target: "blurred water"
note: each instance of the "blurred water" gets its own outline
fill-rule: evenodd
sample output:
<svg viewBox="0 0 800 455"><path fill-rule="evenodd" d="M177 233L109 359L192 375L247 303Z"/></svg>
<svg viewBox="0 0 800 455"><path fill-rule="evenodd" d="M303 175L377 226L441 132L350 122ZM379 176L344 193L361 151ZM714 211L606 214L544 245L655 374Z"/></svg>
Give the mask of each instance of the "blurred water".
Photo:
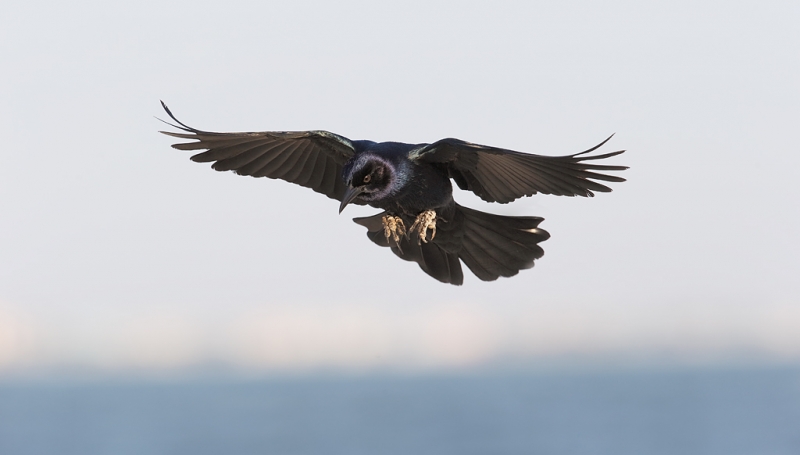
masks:
<svg viewBox="0 0 800 455"><path fill-rule="evenodd" d="M800 369L739 369L630 372L473 374L417 376L311 377L258 380L189 380L180 382L0 383L0 455L44 454L432 454L721 454L800 454Z"/></svg>

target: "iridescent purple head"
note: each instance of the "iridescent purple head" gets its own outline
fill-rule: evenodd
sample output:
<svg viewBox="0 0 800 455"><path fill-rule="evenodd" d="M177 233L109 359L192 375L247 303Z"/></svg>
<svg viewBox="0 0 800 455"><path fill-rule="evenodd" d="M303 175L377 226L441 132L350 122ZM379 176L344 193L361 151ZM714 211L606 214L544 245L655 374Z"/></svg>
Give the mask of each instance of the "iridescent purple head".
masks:
<svg viewBox="0 0 800 455"><path fill-rule="evenodd" d="M340 208L340 213L345 206L357 198L362 201L367 202L378 201L394 194L404 185L405 179L400 176L405 174L402 169L398 169L398 165L383 156L367 151L356 156L346 163L343 169L343 178L347 186Z"/></svg>

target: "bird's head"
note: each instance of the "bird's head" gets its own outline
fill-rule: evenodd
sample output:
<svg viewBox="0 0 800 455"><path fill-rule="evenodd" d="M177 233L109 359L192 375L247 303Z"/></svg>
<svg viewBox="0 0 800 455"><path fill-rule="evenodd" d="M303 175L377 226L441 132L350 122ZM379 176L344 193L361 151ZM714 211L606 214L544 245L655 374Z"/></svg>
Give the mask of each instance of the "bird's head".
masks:
<svg viewBox="0 0 800 455"><path fill-rule="evenodd" d="M347 186L340 205L340 213L346 206L357 198L366 202L378 200L390 194L394 178L395 170L391 163L382 157L371 154L362 154L347 162L343 168L343 178Z"/></svg>

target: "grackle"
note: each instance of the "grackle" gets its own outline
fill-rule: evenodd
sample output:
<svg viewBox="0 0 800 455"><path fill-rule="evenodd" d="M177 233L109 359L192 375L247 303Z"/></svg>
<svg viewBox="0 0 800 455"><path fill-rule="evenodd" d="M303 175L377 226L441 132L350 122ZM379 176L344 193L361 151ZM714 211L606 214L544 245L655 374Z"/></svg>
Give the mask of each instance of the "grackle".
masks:
<svg viewBox="0 0 800 455"><path fill-rule="evenodd" d="M178 125L167 123L183 132L161 132L176 138L194 140L171 146L180 150L206 150L191 157L194 162L214 162L212 168L219 171L231 170L240 175L280 179L306 187L340 201L339 213L349 204L369 205L384 211L371 217L355 218L354 222L367 228L369 239L381 246L388 247L402 259L416 262L423 271L441 282L461 285L464 280L460 260L481 280L490 281L515 275L522 269L530 268L545 253L538 244L549 238L549 233L538 226L544 218L494 215L461 206L453 200L451 178L461 189L471 191L487 202L507 203L521 197L538 193L565 196L594 196L593 192L608 192L612 189L596 181L621 182L625 179L595 171L621 171L628 167L591 163L625 152L621 151L588 156L611 138L583 152L559 157L529 154L447 138L430 144L411 144L350 139L325 131L220 133L197 130L180 122L162 101L164 110Z"/></svg>

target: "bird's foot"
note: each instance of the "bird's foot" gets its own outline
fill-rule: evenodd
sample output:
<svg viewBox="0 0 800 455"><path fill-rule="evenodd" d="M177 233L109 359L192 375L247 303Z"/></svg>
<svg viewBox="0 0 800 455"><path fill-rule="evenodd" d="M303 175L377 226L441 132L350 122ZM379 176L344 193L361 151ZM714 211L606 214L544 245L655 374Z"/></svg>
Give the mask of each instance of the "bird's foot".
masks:
<svg viewBox="0 0 800 455"><path fill-rule="evenodd" d="M393 239L398 249L401 245L399 244L401 237L406 235L406 229L402 218L390 215L385 215L382 217L382 221L384 228L384 233L388 244L390 239Z"/></svg>
<svg viewBox="0 0 800 455"><path fill-rule="evenodd" d="M410 228L410 232L416 231L418 235L418 244L424 243L428 243L427 234L428 229L432 230L430 241L432 241L436 234L436 212L433 210L426 210L418 215L415 221Z"/></svg>

